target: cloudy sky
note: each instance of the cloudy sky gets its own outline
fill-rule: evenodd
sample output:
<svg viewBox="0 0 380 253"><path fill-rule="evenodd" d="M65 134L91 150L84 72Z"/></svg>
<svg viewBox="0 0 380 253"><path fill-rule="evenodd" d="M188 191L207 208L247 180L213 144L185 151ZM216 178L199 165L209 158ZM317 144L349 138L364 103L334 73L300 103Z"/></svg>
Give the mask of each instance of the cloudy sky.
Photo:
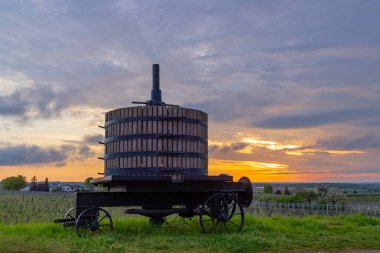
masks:
<svg viewBox="0 0 380 253"><path fill-rule="evenodd" d="M14 1L0 0L0 178L21 174L30 179L35 174L39 180L82 180L103 171L103 163L96 158L102 155L102 149L96 142L103 139L103 132L96 126L104 124L104 113L112 109L129 106L132 100L145 101L149 98L151 83L151 65L158 62L161 66L161 86L165 102L203 110L209 114L209 174L229 173L237 177L247 175L254 181L380 182L380 0L300 1L154 1Z"/></svg>

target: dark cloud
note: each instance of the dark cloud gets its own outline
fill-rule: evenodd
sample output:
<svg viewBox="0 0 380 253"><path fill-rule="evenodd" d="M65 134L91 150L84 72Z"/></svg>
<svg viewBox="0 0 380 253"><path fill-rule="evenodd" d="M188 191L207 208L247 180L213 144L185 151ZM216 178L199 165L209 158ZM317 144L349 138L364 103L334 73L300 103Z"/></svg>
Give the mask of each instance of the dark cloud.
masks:
<svg viewBox="0 0 380 253"><path fill-rule="evenodd" d="M243 149L250 145L249 143L237 142L229 144L222 145L210 145L208 148L209 154L212 155L218 152L227 153L235 152Z"/></svg>
<svg viewBox="0 0 380 253"><path fill-rule="evenodd" d="M53 164L57 167L61 167L65 165L67 161L72 160L83 160L91 157L95 155L95 153L89 147L85 146L80 147L72 145L62 145L58 147L52 147L44 148L34 145L7 145L0 147L0 166L32 165L39 164Z"/></svg>
<svg viewBox="0 0 380 253"><path fill-rule="evenodd" d="M328 149L347 150L363 150L371 148L380 148L380 137L374 134L366 134L368 135L354 136L337 136L339 137L323 140L318 141L316 145L318 147L323 147Z"/></svg>
<svg viewBox="0 0 380 253"><path fill-rule="evenodd" d="M94 134L92 135L85 135L83 139L84 142L90 144L98 144L98 142L100 142L104 141L104 136L101 134Z"/></svg>
<svg viewBox="0 0 380 253"><path fill-rule="evenodd" d="M309 114L299 114L278 116L272 117L267 119L252 123L252 126L261 128L272 129L304 128L316 127L329 124L341 123L366 120L375 118L380 117L380 111L370 108L372 109L350 109L334 111L322 112L313 112Z"/></svg>
<svg viewBox="0 0 380 253"><path fill-rule="evenodd" d="M68 107L68 104L65 98L65 94L53 91L50 87L46 86L37 85L37 86L19 89L7 95L0 95L0 115L9 116L15 116L19 117L23 119L36 118L49 118L54 116L58 116L64 108Z"/></svg>
<svg viewBox="0 0 380 253"><path fill-rule="evenodd" d="M79 159L79 160L83 160L87 159L96 155L96 153L91 150L88 146L84 146L80 148L78 152L79 156L78 155Z"/></svg>
<svg viewBox="0 0 380 253"><path fill-rule="evenodd" d="M221 151L225 153L231 152L231 151L233 152L241 150L250 145L249 143L244 143L238 142L240 143L233 143L227 146L224 146L220 148Z"/></svg>

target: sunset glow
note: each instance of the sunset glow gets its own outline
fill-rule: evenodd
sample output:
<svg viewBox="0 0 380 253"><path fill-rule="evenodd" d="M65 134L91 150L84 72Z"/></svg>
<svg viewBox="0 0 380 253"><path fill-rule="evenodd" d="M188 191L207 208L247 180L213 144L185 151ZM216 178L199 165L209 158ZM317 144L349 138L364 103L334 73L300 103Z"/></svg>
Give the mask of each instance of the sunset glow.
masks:
<svg viewBox="0 0 380 253"><path fill-rule="evenodd" d="M318 2L289 1L221 1L215 4L198 1L165 2L117 1L62 2L50 1L5 1L0 7L0 179L18 174L43 180L47 177L55 181L82 181L88 177L99 177L104 168L102 159L104 135L105 113L114 109L132 106L131 101L146 101L150 96L152 63L159 63L161 67L161 87L163 99L166 103L208 112L208 141L209 175L232 174L236 180L242 176L249 176L253 181L274 182L314 182L318 181L339 182L380 182L380 39L378 30L380 1L359 1L348 4L344 1Z"/></svg>

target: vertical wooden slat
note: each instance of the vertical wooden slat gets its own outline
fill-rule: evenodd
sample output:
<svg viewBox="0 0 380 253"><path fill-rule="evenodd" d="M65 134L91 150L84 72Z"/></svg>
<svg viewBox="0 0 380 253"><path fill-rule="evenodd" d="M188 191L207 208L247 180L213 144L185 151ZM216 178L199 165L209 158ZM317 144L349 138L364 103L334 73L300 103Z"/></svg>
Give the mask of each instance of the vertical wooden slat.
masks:
<svg viewBox="0 0 380 253"><path fill-rule="evenodd" d="M168 139L164 138L162 141L162 146L163 144L162 150L164 151L168 151Z"/></svg>
<svg viewBox="0 0 380 253"><path fill-rule="evenodd" d="M167 166L170 168L174 167L173 166L173 157L172 156L168 156L168 162Z"/></svg>
<svg viewBox="0 0 380 253"><path fill-rule="evenodd" d="M137 121L133 121L132 124L132 129L133 127L132 134L137 134L138 133L137 126L138 125Z"/></svg>
<svg viewBox="0 0 380 253"><path fill-rule="evenodd" d="M156 156L152 156L152 167L158 167L158 157Z"/></svg>
<svg viewBox="0 0 380 253"><path fill-rule="evenodd" d="M158 139L157 142L157 151L163 151L162 146L162 139Z"/></svg>
<svg viewBox="0 0 380 253"><path fill-rule="evenodd" d="M157 124L157 133L159 134L163 134L163 121L158 121Z"/></svg>
<svg viewBox="0 0 380 253"><path fill-rule="evenodd" d="M132 167L135 168L137 167L137 158L138 157L134 156L132 158Z"/></svg>
<svg viewBox="0 0 380 253"><path fill-rule="evenodd" d="M168 132L168 122L169 121L165 120L163 122L163 128L162 132L163 134L167 134Z"/></svg>

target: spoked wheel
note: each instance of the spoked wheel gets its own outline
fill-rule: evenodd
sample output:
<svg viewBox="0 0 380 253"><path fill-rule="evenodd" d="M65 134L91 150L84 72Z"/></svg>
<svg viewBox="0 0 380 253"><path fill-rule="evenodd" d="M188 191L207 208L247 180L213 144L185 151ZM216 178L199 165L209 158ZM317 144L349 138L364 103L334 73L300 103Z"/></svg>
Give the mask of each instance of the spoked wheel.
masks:
<svg viewBox="0 0 380 253"><path fill-rule="evenodd" d="M79 237L86 237L91 236L95 234L101 234L113 230L113 224L112 219L108 212L101 208L95 207L93 208L89 208L83 211L78 217L76 221L75 228L77 233Z"/></svg>
<svg viewBox="0 0 380 253"><path fill-rule="evenodd" d="M199 219L202 233L207 233L220 232L226 231L227 233L238 232L242 230L244 223L244 211L242 206L240 203L233 195L225 193L216 193L208 198L202 206L199 215Z"/></svg>
<svg viewBox="0 0 380 253"><path fill-rule="evenodd" d="M70 223L72 224L75 223L76 218L75 215L75 208L73 207L71 208L65 213L64 218L66 220L70 222L65 222L63 226L64 226L65 229L70 226L67 225ZM71 227L73 227L72 225Z"/></svg>

